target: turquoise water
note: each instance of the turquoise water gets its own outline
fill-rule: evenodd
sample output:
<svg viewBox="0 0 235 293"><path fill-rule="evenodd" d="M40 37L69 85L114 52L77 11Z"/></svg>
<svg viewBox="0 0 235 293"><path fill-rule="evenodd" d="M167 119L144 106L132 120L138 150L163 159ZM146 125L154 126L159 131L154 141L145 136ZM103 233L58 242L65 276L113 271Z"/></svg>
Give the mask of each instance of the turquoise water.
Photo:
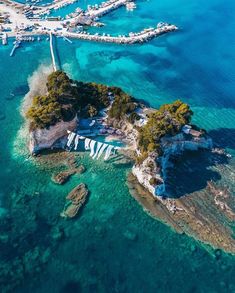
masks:
<svg viewBox="0 0 235 293"><path fill-rule="evenodd" d="M114 162L91 162L88 156L77 158L86 166L87 171L79 177L74 177L62 187L53 184L49 178L58 168L47 169L34 165L20 144L18 134L23 122L20 113L20 106L27 87L27 80L38 68L40 64L50 65L49 42L43 41L25 45L17 50L13 58L9 57L12 44L0 48L1 105L0 112L1 125L0 132L0 252L0 268L4 267L5 276L0 276L1 289L6 288L6 284L20 284L15 292L87 292L235 292L235 275L234 257L227 254L216 252L185 235L178 235L161 223L149 217L129 194L126 184L126 175L131 166ZM153 0L137 2L137 8L132 14L123 8L100 20L107 24L100 31L110 33L122 34L128 31L137 31L147 26L153 26L159 21L166 21L177 24L181 28L179 32L161 37L143 45L136 45L131 47L75 41L71 45L61 39L56 40L58 63L72 78L120 86L126 91L156 107L180 97L191 105L195 113L193 121L208 130L215 142L226 148L231 154L235 156L235 41L234 37L235 21L233 14L235 7L234 1L220 0L201 1L168 0L162 1ZM213 177L220 186L229 186L233 195L235 190L234 181L235 163L233 158L226 166L206 166L207 170L194 171L194 192L203 192L210 169L217 174ZM85 182L91 192L88 202L77 219L67 222L59 216L64 206L66 194L80 182ZM182 186L187 178L187 170L179 173ZM14 271L13 277L6 273L7 269Z"/></svg>

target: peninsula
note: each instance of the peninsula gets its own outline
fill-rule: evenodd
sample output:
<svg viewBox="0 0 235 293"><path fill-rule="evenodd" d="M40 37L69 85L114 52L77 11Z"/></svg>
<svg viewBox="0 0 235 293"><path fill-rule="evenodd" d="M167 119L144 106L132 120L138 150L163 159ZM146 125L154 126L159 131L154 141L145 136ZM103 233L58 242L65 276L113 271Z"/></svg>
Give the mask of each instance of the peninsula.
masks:
<svg viewBox="0 0 235 293"><path fill-rule="evenodd" d="M132 158L135 162L131 173L128 178L128 183L131 193L149 214L167 224L180 233L185 233L211 245L216 248L220 248L228 252L235 253L235 242L231 226L235 218L233 197L229 195L229 191L221 190L212 182L208 182L207 197L198 197L194 195L186 195L175 199L174 192L175 187L169 189L171 176L169 170L174 164L173 158L181 159L183 152L205 150L209 155L226 158L226 154L213 148L212 140L205 131L195 126L190 123L193 113L188 105L179 100L162 106L158 109L151 109L117 87L111 87L100 84L79 82L72 80L63 71L56 71L48 76L45 95L35 96L25 115L29 123L29 149L32 154L38 154L41 150L57 148L70 150L91 150L93 157L100 157L100 153L103 148L101 143L96 143L96 137L101 135L111 136L124 143L124 147L118 149L119 153ZM77 144L80 140L83 146Z"/></svg>

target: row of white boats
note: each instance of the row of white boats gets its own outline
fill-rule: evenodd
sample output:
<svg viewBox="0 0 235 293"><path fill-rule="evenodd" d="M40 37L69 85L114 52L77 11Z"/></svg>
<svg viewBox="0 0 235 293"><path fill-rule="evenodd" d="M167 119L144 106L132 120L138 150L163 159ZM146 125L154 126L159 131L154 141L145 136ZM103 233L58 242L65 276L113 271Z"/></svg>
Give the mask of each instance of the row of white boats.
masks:
<svg viewBox="0 0 235 293"><path fill-rule="evenodd" d="M67 146L70 150L74 149L76 151L78 148L79 141L82 140L84 141L84 146L85 150L90 150L90 155L92 159L99 159L105 151L104 159L105 161L109 159L109 158L112 154L116 154L117 150L121 148L119 147L107 144L102 142L96 141L86 137L82 136L70 131L66 131L68 132L67 142Z"/></svg>

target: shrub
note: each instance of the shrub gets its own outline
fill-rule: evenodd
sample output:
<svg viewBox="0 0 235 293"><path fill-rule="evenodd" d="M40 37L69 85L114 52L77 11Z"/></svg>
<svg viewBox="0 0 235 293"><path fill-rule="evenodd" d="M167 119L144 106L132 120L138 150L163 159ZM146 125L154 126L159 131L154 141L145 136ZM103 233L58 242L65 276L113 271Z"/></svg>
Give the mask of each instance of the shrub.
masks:
<svg viewBox="0 0 235 293"><path fill-rule="evenodd" d="M77 82L69 79L65 72L59 70L50 74L47 80L47 87L48 93L44 96L35 96L32 105L26 114L31 123L30 127L31 129L48 127L55 124L60 121L69 121L73 119L78 111L83 115L92 117L98 114L98 110L109 106L110 102L108 94L112 89L113 91L123 93L121 89L112 87L112 88L101 84Z"/></svg>
<svg viewBox="0 0 235 293"><path fill-rule="evenodd" d="M129 115L128 120L132 125L133 123L134 125L135 121L140 120L140 116L135 112L133 112Z"/></svg>
<svg viewBox="0 0 235 293"><path fill-rule="evenodd" d="M158 182L156 178L152 177L152 179L151 177L149 181L150 185L154 186L157 185Z"/></svg>
<svg viewBox="0 0 235 293"><path fill-rule="evenodd" d="M167 135L175 135L181 130L182 126L190 122L193 113L187 104L183 103L179 99L171 104L167 104L160 107L160 109L150 114L149 113L149 118L147 124L142 127L139 132L139 147L142 152L149 152L156 151L159 153L161 152L160 141L161 138Z"/></svg>
<svg viewBox="0 0 235 293"><path fill-rule="evenodd" d="M131 114L136 108L136 104L134 98L127 94L122 91L121 89L117 88L112 88L112 91L115 95L114 101L109 111L109 116L118 120L120 120L126 116L127 114Z"/></svg>

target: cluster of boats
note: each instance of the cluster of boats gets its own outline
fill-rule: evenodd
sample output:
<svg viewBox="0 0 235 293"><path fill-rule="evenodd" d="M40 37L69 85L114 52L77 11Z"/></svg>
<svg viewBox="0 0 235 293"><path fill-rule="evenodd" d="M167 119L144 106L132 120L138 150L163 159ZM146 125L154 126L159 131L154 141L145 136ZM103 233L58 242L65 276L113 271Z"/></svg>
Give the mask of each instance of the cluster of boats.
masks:
<svg viewBox="0 0 235 293"><path fill-rule="evenodd" d="M93 5L88 5L88 7L86 13L88 15L91 17L99 17L112 11L115 9L119 8L119 7L124 5L130 0L108 0L110 1L102 2L99 6L98 4L91 6Z"/></svg>
<svg viewBox="0 0 235 293"><path fill-rule="evenodd" d="M145 29L142 31L138 33L130 33L129 36L124 36L126 35L115 37L117 36L111 36L108 34L99 35L98 33L94 34L90 34L89 32L82 32L78 33L68 32L64 33L64 36L69 37L86 40L93 41L102 42L106 42L120 44L127 44L142 43L147 41L159 35L173 31L177 30L178 29L175 25L165 24L165 26L158 28L153 28Z"/></svg>
<svg viewBox="0 0 235 293"><path fill-rule="evenodd" d="M78 149L78 145L80 140L84 141L84 146L85 150L90 150L90 155L92 159L99 159L105 151L104 160L108 160L109 158L112 154L116 154L117 150L121 148L116 146L111 145L101 142L93 140L70 131L68 131L67 144L66 146L71 150L74 149L75 151Z"/></svg>
<svg viewBox="0 0 235 293"><path fill-rule="evenodd" d="M126 8L128 11L132 11L136 8L136 4L133 2L129 2L126 4Z"/></svg>

